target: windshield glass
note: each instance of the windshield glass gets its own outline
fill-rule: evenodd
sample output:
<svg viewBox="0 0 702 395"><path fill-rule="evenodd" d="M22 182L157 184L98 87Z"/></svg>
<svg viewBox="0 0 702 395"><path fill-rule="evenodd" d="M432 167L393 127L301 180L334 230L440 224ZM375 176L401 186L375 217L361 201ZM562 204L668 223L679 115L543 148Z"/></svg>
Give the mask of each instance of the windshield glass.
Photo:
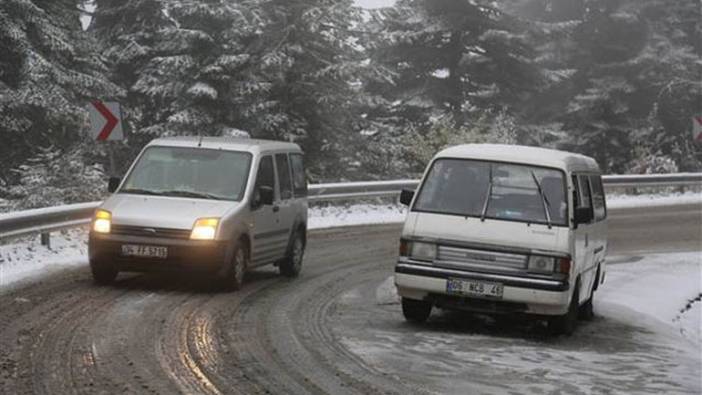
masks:
<svg viewBox="0 0 702 395"><path fill-rule="evenodd" d="M412 210L458 215L520 221L534 223L549 223L563 226L567 225L566 217L567 207L563 172L553 169L524 165L457 159L440 159L435 161L422 186Z"/></svg>
<svg viewBox="0 0 702 395"><path fill-rule="evenodd" d="M204 149L173 147L150 147L142 155L119 192L151 195L174 196L221 200L240 201L243 197L251 161L251 154L244 152Z"/></svg>

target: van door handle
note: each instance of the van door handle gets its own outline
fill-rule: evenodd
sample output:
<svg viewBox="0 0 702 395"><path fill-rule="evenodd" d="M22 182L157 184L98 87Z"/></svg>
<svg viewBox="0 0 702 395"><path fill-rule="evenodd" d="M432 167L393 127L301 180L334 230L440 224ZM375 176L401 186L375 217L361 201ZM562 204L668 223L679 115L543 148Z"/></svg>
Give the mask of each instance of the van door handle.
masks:
<svg viewBox="0 0 702 395"><path fill-rule="evenodd" d="M281 208L277 205L274 205L272 208L273 212L278 212L280 209Z"/></svg>

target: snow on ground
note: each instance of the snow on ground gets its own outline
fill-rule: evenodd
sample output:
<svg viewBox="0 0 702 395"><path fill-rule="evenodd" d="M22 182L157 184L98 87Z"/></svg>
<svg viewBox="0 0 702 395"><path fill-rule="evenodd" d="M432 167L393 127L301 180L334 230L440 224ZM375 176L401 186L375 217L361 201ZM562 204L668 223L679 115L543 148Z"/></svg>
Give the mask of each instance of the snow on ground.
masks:
<svg viewBox="0 0 702 395"><path fill-rule="evenodd" d="M394 223L400 223L404 221L406 213L406 206L391 204L382 205L374 204L353 204L355 205L343 206L311 207L308 214L310 229L318 229L343 226Z"/></svg>
<svg viewBox="0 0 702 395"><path fill-rule="evenodd" d="M698 204L702 205L702 193L696 192L681 193L667 195L653 194L631 195L621 195L611 194L607 195L607 204L608 208L626 208L669 205L684 204Z"/></svg>
<svg viewBox="0 0 702 395"><path fill-rule="evenodd" d="M605 285L597 293L596 299L607 305L620 305L653 318L668 325L671 330L699 345L701 341L702 305L700 298L702 294L702 252L693 252L689 253L657 254L642 257L609 257Z"/></svg>
<svg viewBox="0 0 702 395"><path fill-rule="evenodd" d="M83 229L75 229L71 230L52 233L50 249L40 244L40 238L36 236L22 238L12 244L0 245L0 289L23 280L38 277L44 274L64 269L73 266L87 265L87 232Z"/></svg>

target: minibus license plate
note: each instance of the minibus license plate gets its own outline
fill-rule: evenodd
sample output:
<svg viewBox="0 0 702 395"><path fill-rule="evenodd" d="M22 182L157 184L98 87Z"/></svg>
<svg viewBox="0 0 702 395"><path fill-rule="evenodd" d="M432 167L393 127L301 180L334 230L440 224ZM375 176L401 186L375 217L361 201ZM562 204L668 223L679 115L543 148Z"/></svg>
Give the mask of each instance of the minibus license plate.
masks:
<svg viewBox="0 0 702 395"><path fill-rule="evenodd" d="M131 256L149 258L158 258L163 259L167 258L167 247L158 246L138 245L134 245L126 244L122 246L122 256Z"/></svg>
<svg viewBox="0 0 702 395"><path fill-rule="evenodd" d="M502 298L503 292L503 284L478 281L461 279L447 279L447 293L452 294L490 297L495 298Z"/></svg>

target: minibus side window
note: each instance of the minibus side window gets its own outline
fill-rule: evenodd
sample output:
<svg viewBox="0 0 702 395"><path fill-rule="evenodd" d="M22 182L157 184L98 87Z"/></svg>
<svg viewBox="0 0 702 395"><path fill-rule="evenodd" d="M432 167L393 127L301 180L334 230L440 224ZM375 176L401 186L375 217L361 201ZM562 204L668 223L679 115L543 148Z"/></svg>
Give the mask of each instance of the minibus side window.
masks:
<svg viewBox="0 0 702 395"><path fill-rule="evenodd" d="M600 221L606 218L607 215L606 210L606 205L603 187L601 177L600 175L590 175L590 183L592 191L592 197L595 219L595 221Z"/></svg>
<svg viewBox="0 0 702 395"><path fill-rule="evenodd" d="M295 197L303 197L307 196L307 185L305 172L303 160L303 156L300 154L290 154L290 158L291 166L293 174L293 185Z"/></svg>
<svg viewBox="0 0 702 395"><path fill-rule="evenodd" d="M579 197L578 206L582 208L588 208L592 210L591 193L589 182L589 179L587 175L578 175L578 191L579 189L578 195Z"/></svg>
<svg viewBox="0 0 702 395"><path fill-rule="evenodd" d="M278 178L280 190L280 196L282 200L284 200L292 198L292 188L290 168L287 154L276 154L276 166L278 174Z"/></svg>

